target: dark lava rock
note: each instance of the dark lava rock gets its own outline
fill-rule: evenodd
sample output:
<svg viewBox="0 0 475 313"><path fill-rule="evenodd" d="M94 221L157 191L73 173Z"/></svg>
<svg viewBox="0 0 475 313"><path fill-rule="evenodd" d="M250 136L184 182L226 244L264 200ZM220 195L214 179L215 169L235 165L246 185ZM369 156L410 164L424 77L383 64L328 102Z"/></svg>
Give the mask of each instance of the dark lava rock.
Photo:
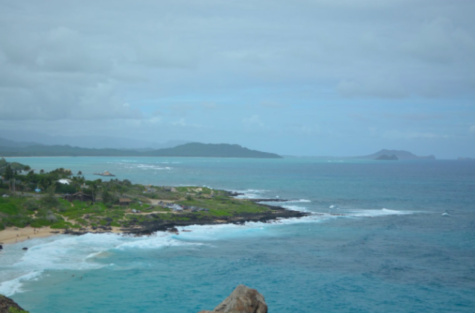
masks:
<svg viewBox="0 0 475 313"><path fill-rule="evenodd" d="M13 312L24 313L28 313L28 312L24 310L16 303L11 299L7 297L0 295L0 313L9 313Z"/></svg>
<svg viewBox="0 0 475 313"><path fill-rule="evenodd" d="M23 247L22 250L26 250L25 251L29 249L27 247Z"/></svg>
<svg viewBox="0 0 475 313"><path fill-rule="evenodd" d="M249 288L243 285L239 285L227 298L212 311L201 311L198 313L268 313L268 308L264 298L257 290Z"/></svg>

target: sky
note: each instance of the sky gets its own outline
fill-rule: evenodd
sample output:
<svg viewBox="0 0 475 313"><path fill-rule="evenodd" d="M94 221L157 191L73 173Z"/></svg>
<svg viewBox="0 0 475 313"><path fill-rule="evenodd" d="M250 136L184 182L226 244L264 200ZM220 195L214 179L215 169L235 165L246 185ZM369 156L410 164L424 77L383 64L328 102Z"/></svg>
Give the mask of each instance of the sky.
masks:
<svg viewBox="0 0 475 313"><path fill-rule="evenodd" d="M475 157L475 1L471 0L291 0L228 0L169 0L109 0L95 1L43 0L0 0L0 137L16 140L30 140L105 137L123 138L123 147L142 141L162 143L173 140L239 144L254 149L288 155L313 156L344 156L367 155L383 148L408 150L419 155L435 154L438 158Z"/></svg>

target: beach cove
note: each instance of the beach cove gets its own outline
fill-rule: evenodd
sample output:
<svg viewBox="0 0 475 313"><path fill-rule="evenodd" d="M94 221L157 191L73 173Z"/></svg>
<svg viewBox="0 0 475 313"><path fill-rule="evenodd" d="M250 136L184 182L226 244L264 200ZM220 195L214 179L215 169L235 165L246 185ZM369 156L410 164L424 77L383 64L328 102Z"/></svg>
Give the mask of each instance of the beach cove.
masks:
<svg viewBox="0 0 475 313"><path fill-rule="evenodd" d="M242 224L201 225L177 227L179 233L160 232L147 236L125 236L107 233L76 236L60 234L6 245L0 256L0 293L10 296L24 308L33 312L65 312L58 308L68 308L68 312L154 312L158 306L168 312L194 312L213 307L223 299L240 283L255 288L264 295L269 306L275 312L314 312L316 306L327 312L349 312L354 310L404 312L415 310L438 312L472 312L474 293L472 265L474 260L472 223L474 219L473 204L473 166L452 161L381 163L356 161L301 159L266 160L158 158L30 158L27 163L36 169L50 170L60 167L82 170L88 180L93 173L108 170L119 178L152 185L203 186L236 191L244 194L240 198L287 199L292 201L276 204L285 208L312 213L307 217L281 220L273 223L249 222ZM446 210L451 217L441 217ZM21 250L28 243L29 250Z"/></svg>

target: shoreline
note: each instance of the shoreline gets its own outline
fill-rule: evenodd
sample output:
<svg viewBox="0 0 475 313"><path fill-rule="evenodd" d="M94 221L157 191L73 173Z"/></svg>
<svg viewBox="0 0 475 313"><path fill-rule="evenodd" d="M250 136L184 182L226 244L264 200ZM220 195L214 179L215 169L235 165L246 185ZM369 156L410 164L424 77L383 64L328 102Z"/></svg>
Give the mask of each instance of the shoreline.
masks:
<svg viewBox="0 0 475 313"><path fill-rule="evenodd" d="M0 231L0 245L7 245L19 243L28 241L34 239L41 238L45 238L57 235L64 234L71 234L71 232L67 230L61 229L53 229L49 227L35 228L28 226L24 228L10 227ZM101 229L95 230L91 230L84 233L107 233L126 234L118 227L111 227L111 229L107 231L102 231Z"/></svg>
<svg viewBox="0 0 475 313"><path fill-rule="evenodd" d="M8 227L0 231L0 244L4 245L9 244L13 244L27 241L31 239L40 238L44 238L52 236L61 233L61 231L56 230L49 227L35 228L28 226L24 228Z"/></svg>
<svg viewBox="0 0 475 313"><path fill-rule="evenodd" d="M167 232L178 233L177 227L185 227L195 225L219 225L228 224L243 225L247 222L259 222L268 223L276 221L280 219L295 218L299 218L309 216L310 212L295 211L275 206L260 204L271 210L269 212L255 213L249 213L231 216L211 217L198 217L190 213L180 214L180 216L188 220L162 221L152 221L126 228L122 227L110 227L106 226L98 227L94 232L87 229L73 230L69 229L64 231L63 234L80 235L91 233L120 233L126 235L136 235L134 236L150 235L156 232ZM149 213L152 215L158 213Z"/></svg>
<svg viewBox="0 0 475 313"><path fill-rule="evenodd" d="M181 216L189 219L180 221L154 221L146 224L133 226L128 228L105 226L100 226L94 229L53 229L49 227L35 228L28 226L24 228L10 227L0 231L0 245L15 244L38 238L45 238L59 234L82 235L90 233L99 234L110 233L126 235L141 236L150 235L156 232L170 232L178 234L178 227L185 227L193 225L221 225L228 224L243 225L248 222L258 222L269 223L274 222L280 219L297 218L305 217L311 214L307 212L289 210L283 207L260 204L270 209L270 212L256 213L249 213L231 216L227 216L208 218L203 218L197 217L191 214L181 214Z"/></svg>

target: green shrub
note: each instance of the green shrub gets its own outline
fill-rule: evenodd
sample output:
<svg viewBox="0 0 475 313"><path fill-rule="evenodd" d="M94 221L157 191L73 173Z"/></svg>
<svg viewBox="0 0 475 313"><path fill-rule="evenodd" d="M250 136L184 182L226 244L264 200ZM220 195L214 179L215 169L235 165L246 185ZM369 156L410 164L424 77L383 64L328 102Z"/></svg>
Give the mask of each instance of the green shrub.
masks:
<svg viewBox="0 0 475 313"><path fill-rule="evenodd" d="M38 210L40 206L38 202L39 201L37 201L33 199L27 199L29 200L25 201L24 206L28 211L34 211Z"/></svg>
<svg viewBox="0 0 475 313"><path fill-rule="evenodd" d="M4 204L0 204L0 212L3 213L11 215L18 214L19 212L17 206L11 203L6 203Z"/></svg>
<svg viewBox="0 0 475 313"><path fill-rule="evenodd" d="M27 311L23 310L12 307L10 307L8 312L11 313L30 313Z"/></svg>
<svg viewBox="0 0 475 313"><path fill-rule="evenodd" d="M30 224L30 226L36 228L40 228L44 226L49 226L53 223L43 218L33 220Z"/></svg>

